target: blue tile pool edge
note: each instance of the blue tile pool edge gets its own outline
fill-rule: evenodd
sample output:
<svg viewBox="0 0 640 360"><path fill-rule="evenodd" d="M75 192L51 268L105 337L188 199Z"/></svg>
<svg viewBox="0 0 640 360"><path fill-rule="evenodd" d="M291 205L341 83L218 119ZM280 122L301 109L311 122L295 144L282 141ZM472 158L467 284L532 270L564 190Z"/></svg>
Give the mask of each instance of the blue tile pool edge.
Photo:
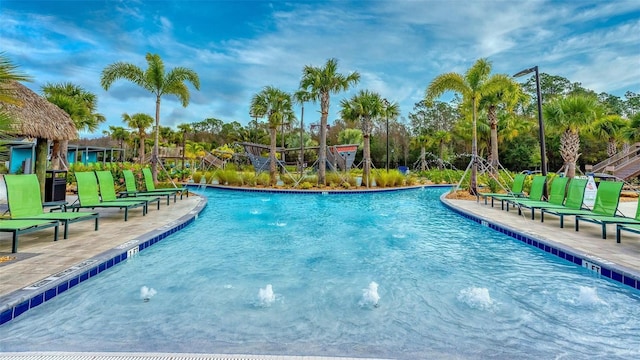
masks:
<svg viewBox="0 0 640 360"><path fill-rule="evenodd" d="M141 235L134 239L73 266L56 274L50 276L35 283L6 295L0 297L0 326L18 317L30 309L34 308L108 269L141 251L155 244L170 235L184 228L195 221L207 205L207 198L203 196L194 209L182 217L163 226Z"/></svg>
<svg viewBox="0 0 640 360"><path fill-rule="evenodd" d="M502 233L521 242L526 245L531 246L579 266L583 267L609 279L637 290L640 290L640 273L632 269L586 253L580 253L574 249L547 239L542 240L529 234L524 233L506 225L496 223L486 218L465 211L456 207L444 197L448 194L444 193L440 199L442 204L449 209L460 215L481 225Z"/></svg>
<svg viewBox="0 0 640 360"><path fill-rule="evenodd" d="M425 184L397 187L388 187L390 188L376 187L366 188L355 190L319 189L310 189L306 190L298 189L259 188L220 185L206 184L195 184L191 183L186 186L191 190L196 190L207 188L222 190L249 192L274 193L308 194L309 195L335 195L366 194L381 192L390 192L420 189L434 187L450 187L453 185L447 184Z"/></svg>

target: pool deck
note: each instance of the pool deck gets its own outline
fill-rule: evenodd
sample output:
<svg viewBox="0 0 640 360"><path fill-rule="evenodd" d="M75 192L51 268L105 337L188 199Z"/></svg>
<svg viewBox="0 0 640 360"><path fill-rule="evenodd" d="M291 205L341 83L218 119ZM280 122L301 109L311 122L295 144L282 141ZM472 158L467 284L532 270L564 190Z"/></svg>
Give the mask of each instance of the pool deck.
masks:
<svg viewBox="0 0 640 360"><path fill-rule="evenodd" d="M17 259L0 263L0 307L7 305L7 299L15 300L16 295L33 284L71 268L78 264L128 244L181 221L194 218L206 205L206 200L195 194L167 206L164 202L159 210L152 206L144 218L139 209L130 210L128 222L123 221L123 211L116 209L96 209L100 214L100 229L95 232L93 220L70 224L69 239L62 239L62 225L60 229L60 240L53 242L53 230L49 229L21 235L17 254L11 254L11 234L0 232L0 257L9 256ZM544 224L540 222L540 214L537 209L535 220L530 219L530 210L524 210L521 216L514 207L508 212L501 210L499 202L494 206L484 205L484 201L456 200L442 198L445 204L467 214L494 224L516 230L531 237L570 249L575 252L628 271L635 275L640 274L640 235L627 232L623 232L621 244L615 242L615 225L608 225L608 236L606 240L601 238L601 226L581 221L579 233L574 230L574 217L565 217L565 228L559 228L559 219L554 215L545 216ZM181 358L250 359L330 359L326 357L273 356L269 357L222 355L200 355L192 358L186 354L146 354L141 358L148 359ZM0 354L0 358L65 358L59 353L40 353ZM620 202L619 209L625 216L634 217L638 201ZM97 352L92 359L102 358ZM73 197L69 195L66 200L73 201ZM110 356L118 357L114 352Z"/></svg>

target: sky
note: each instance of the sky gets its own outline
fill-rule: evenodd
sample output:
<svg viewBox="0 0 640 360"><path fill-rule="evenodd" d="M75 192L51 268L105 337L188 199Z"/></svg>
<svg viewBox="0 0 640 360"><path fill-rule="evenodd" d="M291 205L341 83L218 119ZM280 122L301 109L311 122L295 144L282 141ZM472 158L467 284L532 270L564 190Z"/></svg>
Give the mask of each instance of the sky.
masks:
<svg viewBox="0 0 640 360"><path fill-rule="evenodd" d="M486 58L492 63L493 73L510 74L538 65L541 73L561 76L595 91L623 97L626 91L640 92L640 1L548 0L532 1L464 0L405 0L313 1L211 0L156 1L130 0L0 0L0 50L35 81L24 84L39 94L46 83L72 82L97 95L99 112L107 119L96 133L80 132L82 138L99 136L111 126L124 126L121 115L141 112L155 116L155 97L127 80L117 80L107 92L100 85L101 71L114 62L127 62L146 70L145 53L160 54L167 71L176 67L185 67L195 71L200 77L200 91L190 86L191 98L188 107L183 107L174 95L162 97L161 125L175 128L178 124L196 122L211 118L248 124L250 99L266 86L274 86L290 93L297 91L304 66L323 66L330 57L338 60L338 72L346 75L356 70L361 76L360 82L348 91L332 95L329 122L339 118L339 102L365 89L379 93L382 97L399 104L402 117L407 118L415 103L423 99L426 87L438 75L450 72L464 73L478 58ZM320 106L316 104L305 104L304 124L318 123ZM444 94L442 100L448 101L452 94Z"/></svg>

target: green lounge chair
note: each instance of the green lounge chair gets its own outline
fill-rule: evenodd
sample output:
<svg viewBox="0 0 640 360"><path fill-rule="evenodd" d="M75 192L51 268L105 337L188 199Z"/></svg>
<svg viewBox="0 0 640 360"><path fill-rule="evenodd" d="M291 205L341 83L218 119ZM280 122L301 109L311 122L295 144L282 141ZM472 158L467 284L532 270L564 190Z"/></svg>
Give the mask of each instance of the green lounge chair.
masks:
<svg viewBox="0 0 640 360"><path fill-rule="evenodd" d="M533 177L531 187L528 196L520 198L522 200L541 201L545 190L546 182L546 176L542 175L538 175ZM517 199L512 198L508 198L504 200L506 203L506 210L509 211L509 204ZM519 208L519 215L521 212Z"/></svg>
<svg viewBox="0 0 640 360"><path fill-rule="evenodd" d="M546 206L540 208L541 212L541 222L544 222L544 217L545 213L549 213L554 214L554 210L565 210L569 209L574 210L579 210L583 208L583 200L586 187L587 183L587 179L579 179L573 178L570 182L568 187L567 194L564 205L560 205L550 204ZM560 216L560 226L563 227L563 216Z"/></svg>
<svg viewBox="0 0 640 360"><path fill-rule="evenodd" d="M640 234L640 224L617 224L616 227L616 242L619 243L621 242L621 231L626 231L634 233Z"/></svg>
<svg viewBox="0 0 640 360"><path fill-rule="evenodd" d="M501 200L502 206L504 205L504 199L509 199L511 198L523 196L523 192L524 182L526 178L525 174L520 173L515 175L512 185L511 189L506 194L502 193L480 193L479 195L484 198L485 205L487 205L487 199L491 197L491 206L494 207L494 199Z"/></svg>
<svg viewBox="0 0 640 360"><path fill-rule="evenodd" d="M44 212L40 194L40 186L36 174L27 174L25 175L5 175L5 180L7 192L8 205L11 219L51 220L56 220L61 222L64 226L64 239L68 239L68 229L70 223L94 219L95 223L95 230L98 231L99 214L91 212Z"/></svg>
<svg viewBox="0 0 640 360"><path fill-rule="evenodd" d="M170 203L170 197L173 196L174 200L174 204L177 200L177 191L154 191L150 192L140 191L137 190L136 181L133 172L130 170L123 170L123 174L125 182L126 190L118 193L122 197L133 197L150 195L157 196L165 196L167 201L167 205L171 204Z"/></svg>
<svg viewBox="0 0 640 360"><path fill-rule="evenodd" d="M143 216L146 215L147 209L147 203L143 201L139 202L121 201L101 202L98 191L98 184L94 172L75 172L75 176L77 181L78 197L78 203L71 204L71 208L75 211L77 211L81 208L119 208L125 210L124 221L128 221L128 209L142 207Z"/></svg>
<svg viewBox="0 0 640 360"><path fill-rule="evenodd" d="M577 215L575 219L575 227L576 231L579 231L579 221L585 221L602 225L602 238L606 239L607 236L606 231L606 225L611 224L623 224L634 225L632 224L640 225L640 200L638 203L639 205L636 210L636 213L634 218L622 216L615 216L615 210L613 216L605 215ZM617 211L617 205L618 207L620 193L618 193L618 200L615 205ZM619 243L619 232L617 229L617 240Z"/></svg>
<svg viewBox="0 0 640 360"><path fill-rule="evenodd" d="M562 206L564 202L566 193L566 188L569 178L565 177L555 177L551 182L549 196L549 200L547 201L528 199L515 199L509 201L511 204L518 207L518 215L522 214L522 208L527 208L531 210L531 219L534 220L535 209L538 209L555 205ZM531 193L533 194L534 190L533 184Z"/></svg>
<svg viewBox="0 0 640 360"><path fill-rule="evenodd" d="M574 216L583 215L590 216L594 215L601 216L614 216L617 210L621 189L622 191L623 182L608 181L602 181L598 187L596 194L595 202L592 210L584 209L564 209L560 208L556 209L542 209L542 213L550 213L560 217L560 224L563 228L563 220L564 216ZM603 235L606 237L606 227ZM576 232L578 229L576 226Z"/></svg>
<svg viewBox="0 0 640 360"><path fill-rule="evenodd" d="M0 222L0 232L10 232L13 234L12 239L13 240L12 247L12 253L17 253L18 247L18 239L20 234L28 233L50 227L55 227L54 232L54 241L58 241L59 222L55 220L25 220L2 219Z"/></svg>
<svg viewBox="0 0 640 360"><path fill-rule="evenodd" d="M153 177L151 172L149 168L143 168L142 171L144 177L146 189L147 192L161 192L174 191L180 193L180 198L182 199L183 194L187 194L186 195L188 199L189 193L187 187L173 188L168 188L156 189L153 181Z"/></svg>
<svg viewBox="0 0 640 360"><path fill-rule="evenodd" d="M146 202L147 206L147 210L150 203L157 203L157 209L160 210L160 197L156 196L150 196L131 198L118 198L116 194L113 176L110 171L95 171L99 186L101 200L103 203L128 201L129 202Z"/></svg>

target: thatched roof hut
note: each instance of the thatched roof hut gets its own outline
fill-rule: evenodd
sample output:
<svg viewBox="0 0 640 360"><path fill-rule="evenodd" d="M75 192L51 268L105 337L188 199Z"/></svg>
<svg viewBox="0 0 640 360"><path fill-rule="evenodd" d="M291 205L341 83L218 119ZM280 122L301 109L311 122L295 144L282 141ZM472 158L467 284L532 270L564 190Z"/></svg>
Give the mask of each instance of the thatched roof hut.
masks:
<svg viewBox="0 0 640 360"><path fill-rule="evenodd" d="M18 82L11 82L2 85L4 90L10 92L13 97L19 100L21 104L17 105L0 102L0 111L4 111L10 115L14 120L11 129L6 132L10 135L21 136L52 140L70 140L77 139L78 134L73 121L66 112L61 109Z"/></svg>

